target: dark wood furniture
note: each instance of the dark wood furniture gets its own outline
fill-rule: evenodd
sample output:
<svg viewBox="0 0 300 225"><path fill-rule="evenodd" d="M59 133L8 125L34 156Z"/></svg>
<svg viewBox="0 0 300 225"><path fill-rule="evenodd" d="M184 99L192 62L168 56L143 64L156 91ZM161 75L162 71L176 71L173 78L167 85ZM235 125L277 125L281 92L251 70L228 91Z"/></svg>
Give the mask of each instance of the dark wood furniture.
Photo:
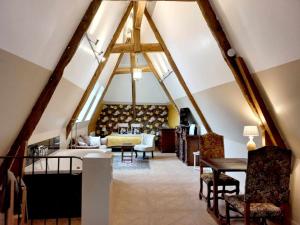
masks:
<svg viewBox="0 0 300 225"><path fill-rule="evenodd" d="M224 158L224 140L223 136L217 134L212 132L209 132L200 136L200 155L201 159ZM211 208L211 199L212 201L211 194L213 192L212 188L214 183L213 178L213 173L209 172L204 173L203 170L205 166L203 163L200 163L200 186L199 197L200 199L204 198L207 202L207 208ZM219 177L219 183L216 185L222 187L222 190L217 189L217 195L219 199L224 199L224 194L230 194L235 193L237 196L239 193L239 188L240 182L232 177L223 173L221 173ZM207 195L204 195L203 190L203 186L204 182L207 186ZM219 193L221 195L219 198Z"/></svg>
<svg viewBox="0 0 300 225"><path fill-rule="evenodd" d="M160 129L159 141L158 146L159 150L163 153L174 153L175 151L175 129L171 128L164 128Z"/></svg>
<svg viewBox="0 0 300 225"><path fill-rule="evenodd" d="M176 148L176 154L178 158L189 166L192 166L194 158L193 157L193 152L199 151L200 146L200 142L199 141L200 135L188 135L188 128L190 127L183 126L179 126L176 131L175 142L176 140L176 145L175 150ZM199 162L197 162L196 165L199 165Z"/></svg>
<svg viewBox="0 0 300 225"><path fill-rule="evenodd" d="M230 225L230 210L237 212L244 217L244 224L249 225L251 219L255 220L259 219L260 224L267 224L266 219L272 219L282 224L290 224L289 217L289 186L291 167L291 162L292 152L287 149L274 146L264 146L264 147L248 152L248 159L245 189L245 194L241 195L225 196L226 206L226 224Z"/></svg>
<svg viewBox="0 0 300 225"><path fill-rule="evenodd" d="M126 158L129 158L132 163L133 157L134 145L130 143L124 143L121 147L121 159L122 163ZM125 155L124 152L127 152L130 151L130 154L129 155Z"/></svg>
<svg viewBox="0 0 300 225"><path fill-rule="evenodd" d="M218 189L219 177L220 173L229 172L245 172L247 169L247 159L245 158L207 158L205 159L200 159L201 163L202 163L207 166L212 168L213 172L213 205L212 209L208 208L208 211L211 212L215 219L219 220L223 217L219 214L218 197Z"/></svg>

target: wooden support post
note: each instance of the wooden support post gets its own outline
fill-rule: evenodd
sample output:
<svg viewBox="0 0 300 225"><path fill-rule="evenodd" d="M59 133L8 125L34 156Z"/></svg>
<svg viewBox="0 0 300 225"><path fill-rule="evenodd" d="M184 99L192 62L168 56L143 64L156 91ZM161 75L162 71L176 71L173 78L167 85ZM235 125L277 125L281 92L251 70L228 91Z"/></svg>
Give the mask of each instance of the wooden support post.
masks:
<svg viewBox="0 0 300 225"><path fill-rule="evenodd" d="M137 118L136 117L136 108L135 110L136 104L136 83L134 79L133 78L133 68L136 68L137 64L136 66L136 54L134 53L130 53L131 70L131 74L132 88L132 107L133 119Z"/></svg>
<svg viewBox="0 0 300 225"><path fill-rule="evenodd" d="M182 75L179 70L170 53L156 26L149 13L146 8L145 13L145 15L148 21L150 26L154 33L156 38L162 47L165 54L167 58L169 63L177 77L178 80L185 91L190 101L200 118L207 132L211 132L212 130L199 107L190 91L185 82Z"/></svg>
<svg viewBox="0 0 300 225"><path fill-rule="evenodd" d="M141 50L140 32L141 28L142 19L144 14L144 12L146 5L146 1L136 1L134 4L134 15L133 28L134 46L134 51L136 52L140 52Z"/></svg>
<svg viewBox="0 0 300 225"><path fill-rule="evenodd" d="M250 73L246 64L242 58L234 56L232 57L228 56L228 50L231 50L232 48L220 23L217 18L217 17L210 4L209 0L197 0L198 5L201 11L203 16L207 23L212 33L215 38L220 49L224 59L228 65L232 72L243 94L254 113L260 120L264 130L267 132L266 136L270 137L272 144L282 147L286 147L284 140L280 134L270 113L265 103L262 98L256 85Z"/></svg>
<svg viewBox="0 0 300 225"><path fill-rule="evenodd" d="M111 51L117 40L125 24L133 6L132 2L131 2L128 7L119 24L103 56L107 59L99 65L94 74L89 84L80 101L69 122L66 128L66 136L67 138L72 128L72 121L76 120L78 116L86 102L93 89L101 74L101 73L105 66L111 53Z"/></svg>
<svg viewBox="0 0 300 225"><path fill-rule="evenodd" d="M157 71L152 62L152 61L148 55L149 54L143 53L143 55L148 65L152 71L152 72L156 78L160 85L162 89L163 89L169 100L173 105L179 114L179 110L171 95L163 82L160 77L160 76Z"/></svg>
<svg viewBox="0 0 300 225"><path fill-rule="evenodd" d="M83 36L88 29L97 11L101 4L102 0L93 0L90 4L77 28L57 64L46 85L42 91L31 111L14 142L13 143L7 155L9 156L13 156L17 155L19 150L22 143L27 142L35 129L42 116L62 77L65 68L71 60L77 49L80 43ZM1 172L3 168L1 165L0 172ZM0 183L1 186L1 180Z"/></svg>

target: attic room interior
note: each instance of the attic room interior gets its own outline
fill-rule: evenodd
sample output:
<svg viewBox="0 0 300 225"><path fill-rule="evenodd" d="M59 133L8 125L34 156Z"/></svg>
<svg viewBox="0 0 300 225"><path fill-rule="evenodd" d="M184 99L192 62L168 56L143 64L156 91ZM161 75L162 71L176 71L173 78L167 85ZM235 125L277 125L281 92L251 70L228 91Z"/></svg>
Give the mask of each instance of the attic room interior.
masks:
<svg viewBox="0 0 300 225"><path fill-rule="evenodd" d="M300 205L300 134L299 129L300 41L300 0L225 0L124 1L112 0L54 0L34 1L0 0L0 103L0 225L64 224L81 225L148 225L283 224L300 225L299 209Z"/></svg>

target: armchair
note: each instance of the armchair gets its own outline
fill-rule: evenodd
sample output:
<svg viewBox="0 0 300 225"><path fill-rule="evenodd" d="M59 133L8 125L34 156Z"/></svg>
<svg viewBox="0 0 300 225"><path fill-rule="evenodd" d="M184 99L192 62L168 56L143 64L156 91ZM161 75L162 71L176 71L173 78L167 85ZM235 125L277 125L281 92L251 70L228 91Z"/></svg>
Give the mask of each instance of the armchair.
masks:
<svg viewBox="0 0 300 225"><path fill-rule="evenodd" d="M230 224L230 210L237 212L243 216L246 225L250 225L250 218L258 219L260 224L266 224L266 218L272 218L279 219L281 224L286 224L289 194L289 183L291 168L291 151L277 147L271 146L266 146L259 149L248 152L248 160L245 190L245 195L227 196L225 194L227 224Z"/></svg>
<svg viewBox="0 0 300 225"><path fill-rule="evenodd" d="M154 157L154 153L153 153L155 149L155 135L149 134L142 134L142 137L141 144L136 145L135 144L134 149L136 153L136 157L137 157L137 153L138 151L143 152L143 158L147 157L146 156L146 152L151 152L152 154L152 158Z"/></svg>

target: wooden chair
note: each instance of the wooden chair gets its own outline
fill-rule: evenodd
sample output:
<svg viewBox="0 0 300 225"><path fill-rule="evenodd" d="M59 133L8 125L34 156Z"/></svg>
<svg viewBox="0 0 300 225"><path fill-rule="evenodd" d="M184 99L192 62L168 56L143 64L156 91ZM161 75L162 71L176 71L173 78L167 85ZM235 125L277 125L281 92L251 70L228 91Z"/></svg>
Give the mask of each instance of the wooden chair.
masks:
<svg viewBox="0 0 300 225"><path fill-rule="evenodd" d="M291 151L277 147L271 146L266 146L256 150L249 151L245 189L245 195L225 196L226 206L226 212L227 224L230 224L230 210L237 212L244 217L244 224L249 225L250 223L250 218L255 219L261 224L266 224L266 219L271 218L279 219L280 224L289 224L287 215L288 211L289 188L289 184L291 168Z"/></svg>
<svg viewBox="0 0 300 225"><path fill-rule="evenodd" d="M224 158L224 145L223 136L211 132L200 136L200 154L199 159L217 158ZM213 198L211 197L213 190L212 191L213 183L213 173L203 173L203 169L205 166L200 161L200 186L199 197L200 199L205 198L207 202L207 207L210 208L211 206L210 202ZM217 190L221 195L220 199L223 199L225 193L234 193L239 194L239 181L223 173L219 177L219 181L218 186L223 186L222 190ZM203 182L207 184L207 194L206 197L203 193ZM236 188L229 190L226 189L227 186L232 186Z"/></svg>

